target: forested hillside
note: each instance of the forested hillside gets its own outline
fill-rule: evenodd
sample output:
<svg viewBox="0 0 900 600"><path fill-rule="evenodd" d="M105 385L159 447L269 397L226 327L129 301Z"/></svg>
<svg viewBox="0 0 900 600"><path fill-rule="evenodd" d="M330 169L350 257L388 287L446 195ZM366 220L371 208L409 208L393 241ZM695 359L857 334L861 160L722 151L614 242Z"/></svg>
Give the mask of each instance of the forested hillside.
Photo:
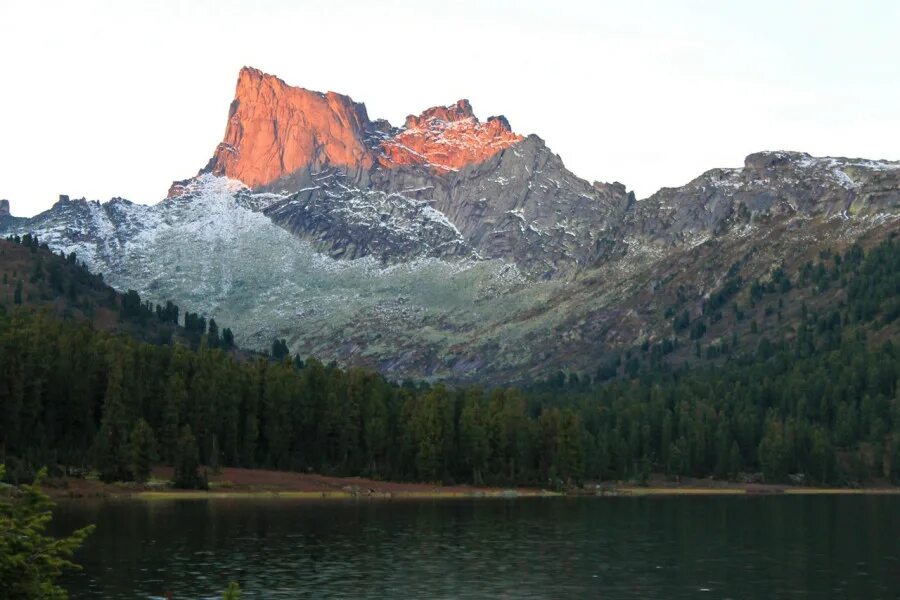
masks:
<svg viewBox="0 0 900 600"><path fill-rule="evenodd" d="M179 307L170 301L160 306L143 301L134 290L120 293L105 283L102 274L92 274L74 253L56 255L35 236L26 235L21 237L16 236L0 241L0 310L9 310L20 307L45 309L48 313L63 318L89 323L97 330L125 332L140 340L158 344L183 343L196 349L203 334L209 334L208 344L233 350L234 338L230 328L223 328L220 333L218 324L195 313L186 312L180 315Z"/></svg>
<svg viewBox="0 0 900 600"><path fill-rule="evenodd" d="M676 368L643 360L629 368L631 358L655 353L652 347L636 348L616 365L598 365L598 381L562 376L527 390L466 388L389 382L376 373L283 356L284 344L274 344L275 357L236 358L198 315L190 316L198 347L191 349L190 335L178 334L153 344L96 323L104 287L94 278L95 301L76 293L60 310L57 299L28 305L24 298L40 289L24 283L38 263L49 282L56 267L71 261L25 244L3 245L5 273L8 256L41 258L15 268L13 289L0 315L0 457L12 480L30 477L36 467L96 469L104 480L143 479L154 460L192 470L194 462L428 481L559 486L591 480L646 478L650 473L731 478L762 471L767 481L801 480L818 483L856 484L884 478L900 482L900 350L895 345L900 285L900 248L892 238L867 253L856 246L841 255L827 255L755 293L766 295L787 287L816 286L833 297L829 310L796 308L800 316L793 335L770 338L762 330L754 353L717 354L711 362ZM137 301L138 308L109 307L110 311L164 322L165 307L152 308ZM63 271L62 284L51 286L65 296L69 272Z"/></svg>

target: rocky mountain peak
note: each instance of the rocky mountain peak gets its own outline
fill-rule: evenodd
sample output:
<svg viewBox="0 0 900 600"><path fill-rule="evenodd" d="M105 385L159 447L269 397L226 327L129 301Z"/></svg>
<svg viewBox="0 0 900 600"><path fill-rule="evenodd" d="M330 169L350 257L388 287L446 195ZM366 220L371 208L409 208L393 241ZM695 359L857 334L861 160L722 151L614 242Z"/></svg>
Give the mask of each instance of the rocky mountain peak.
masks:
<svg viewBox="0 0 900 600"><path fill-rule="evenodd" d="M407 116L405 126L407 129L427 126L430 121L435 120L447 122L453 122L475 117L471 104L468 99L460 99L454 104L447 106L438 106L432 107L422 112L419 116L411 115Z"/></svg>
<svg viewBox="0 0 900 600"><path fill-rule="evenodd" d="M296 174L323 172L326 168L337 168L349 175L359 174L373 167L387 169L408 166L423 166L439 174L457 171L466 165L483 162L503 150L523 140L522 136L515 134L504 116L493 116L482 122L476 117L469 101L461 98L454 104L429 108L417 116L409 115L403 128L394 128L385 120L370 121L365 106L344 95L333 92L322 93L288 85L279 78L250 67L244 67L239 74L224 137L205 168L199 171L238 180L253 190L272 189L273 184L290 186L298 180ZM191 179L173 182L168 197L184 194Z"/></svg>
<svg viewBox="0 0 900 600"><path fill-rule="evenodd" d="M0 199L0 218L10 216L10 202L6 199Z"/></svg>
<svg viewBox="0 0 900 600"><path fill-rule="evenodd" d="M496 122L498 126L507 131L511 131L511 126L507 118L503 115L497 115L488 117L487 122L488 124Z"/></svg>
<svg viewBox="0 0 900 600"><path fill-rule="evenodd" d="M754 171L764 171L768 169L774 168L805 159L811 159L810 155L806 153L789 151L763 151L748 155L745 159L745 168Z"/></svg>
<svg viewBox="0 0 900 600"><path fill-rule="evenodd" d="M239 180L251 188L264 186L303 168L315 169L328 164L352 170L370 167L373 156L364 141L364 133L369 123L365 106L346 96L332 92L321 93L287 85L282 79L245 66L239 73L234 100L231 105L224 139L218 146L208 164L202 171Z"/></svg>
<svg viewBox="0 0 900 600"><path fill-rule="evenodd" d="M407 116L405 128L394 136L382 141L380 163L387 168L404 165L422 165L430 167L440 173L456 171L469 164L484 162L502 150L522 141L523 137L513 132L507 119L502 116L489 118L486 122L482 122L476 117L469 101L462 98L453 105L428 108L418 116Z"/></svg>

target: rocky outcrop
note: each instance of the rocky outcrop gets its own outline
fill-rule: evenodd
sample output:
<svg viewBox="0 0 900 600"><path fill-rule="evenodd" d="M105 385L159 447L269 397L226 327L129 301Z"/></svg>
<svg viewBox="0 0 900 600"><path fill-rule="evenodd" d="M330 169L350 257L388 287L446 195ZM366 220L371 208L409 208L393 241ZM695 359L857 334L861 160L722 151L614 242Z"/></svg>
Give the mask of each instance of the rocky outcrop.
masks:
<svg viewBox="0 0 900 600"><path fill-rule="evenodd" d="M275 77L247 67L240 74L225 136L204 172L240 181L253 191L293 194L288 201L266 213L276 222L331 256L352 259L371 255L388 264L420 256L470 256L511 261L534 277L554 277L595 260L612 216L626 205L624 185L589 184L566 170L561 161L536 135L526 138L513 132L505 116L479 121L467 99L408 116L402 128L394 128L385 120L370 121L364 106L336 93L323 94L289 86ZM169 198L188 194L193 180L173 182Z"/></svg>
<svg viewBox="0 0 900 600"><path fill-rule="evenodd" d="M463 99L452 105L429 108L417 116L409 115L403 128L395 128L384 120L369 121L365 106L341 94L316 92L288 85L279 78L246 66L240 71L224 137L201 174L208 173L238 180L253 190L296 190L309 175L331 168L339 169L356 181L366 179L370 168L393 169L412 166L426 167L438 174L456 172L468 165L480 163L523 140L522 136L513 133L505 116L491 117L484 123L476 117L469 102ZM167 197L185 194L193 179L174 181Z"/></svg>
<svg viewBox="0 0 900 600"><path fill-rule="evenodd" d="M13 216L10 211L10 201L5 199L0 199L0 232L13 229L24 223L28 222L28 218Z"/></svg>
<svg viewBox="0 0 900 600"><path fill-rule="evenodd" d="M803 152L768 151L748 155L743 168L725 169L711 169L681 188L664 188L637 204L637 210L627 218L627 229L632 236L639 236L658 243L673 244L699 240L708 235L725 231L729 228L781 218L824 218L875 217L900 210L900 162L832 157L813 157Z"/></svg>
<svg viewBox="0 0 900 600"><path fill-rule="evenodd" d="M440 176L423 166L379 170L373 173L370 185L378 190L398 191L428 202L458 228L467 243L485 259L501 259L514 263L524 272L536 278L556 277L592 263L604 250L616 224L621 220L631 198L622 184L591 184L573 175L539 137L531 135L514 145L502 150L485 160L467 165L456 171Z"/></svg>
<svg viewBox="0 0 900 600"><path fill-rule="evenodd" d="M206 167L201 171L236 179L253 188L264 186L301 169L319 169L327 165L356 170L371 166L373 159L371 151L364 142L365 131L370 123L364 105L352 101L349 97L332 92L320 93L286 85L281 79L246 66L240 73L234 100L231 105L225 136ZM173 188L170 193L177 193L180 188Z"/></svg>
<svg viewBox="0 0 900 600"><path fill-rule="evenodd" d="M458 257L474 255L482 259L500 259L513 264L533 278L556 278L595 261L609 249L611 237L633 199L622 184L590 184L571 173L537 136L532 136L483 160L442 175L425 163L373 169L363 178L354 178L338 169L326 169L317 173L304 171L278 183L277 190L293 189L298 190L266 215L300 237L313 241L321 251L331 256L350 259L371 255L386 263L403 262L415 256Z"/></svg>
<svg viewBox="0 0 900 600"><path fill-rule="evenodd" d="M502 150L522 141L522 136L513 133L505 117L491 117L483 124L473 113L469 100L462 99L452 106L430 108L418 116L408 116L403 130L381 143L379 162L383 167L392 168L399 165L426 165L441 173L459 170L467 165L483 162Z"/></svg>
<svg viewBox="0 0 900 600"><path fill-rule="evenodd" d="M421 258L473 258L475 254L458 229L439 211L434 209L429 202L419 200L410 194L355 188L350 181L333 171L326 171L311 176L307 186L265 210L265 214L275 222L299 237L311 241L317 250L334 258L350 260L371 256L383 264L394 264Z"/></svg>

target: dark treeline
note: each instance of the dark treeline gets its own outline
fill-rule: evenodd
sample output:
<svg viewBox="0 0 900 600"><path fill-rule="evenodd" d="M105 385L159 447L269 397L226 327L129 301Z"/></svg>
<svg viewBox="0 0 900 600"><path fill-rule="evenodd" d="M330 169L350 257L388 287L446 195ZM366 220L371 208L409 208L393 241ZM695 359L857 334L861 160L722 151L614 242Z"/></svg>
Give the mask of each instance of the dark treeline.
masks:
<svg viewBox="0 0 900 600"><path fill-rule="evenodd" d="M154 345L40 312L15 307L0 317L0 462L6 462L10 479L27 479L38 465L97 470L105 480L144 479L155 462L175 465L179 486L202 486L195 464L286 469L403 480L563 486L590 480L644 479L655 471L669 475L731 478L761 471L769 482L803 478L806 482L851 484L877 478L900 480L900 352L884 333L897 319L900 249L890 240L866 255L855 248L823 270L812 264L809 276L847 289L834 313L805 311L793 338L782 340L761 339L755 352L705 368L640 370L635 377L598 384L549 382L529 390L465 388L393 383L372 372L284 356L286 345L279 339L273 347L279 359L236 360L229 351L211 346L208 324L196 351L185 345Z"/></svg>

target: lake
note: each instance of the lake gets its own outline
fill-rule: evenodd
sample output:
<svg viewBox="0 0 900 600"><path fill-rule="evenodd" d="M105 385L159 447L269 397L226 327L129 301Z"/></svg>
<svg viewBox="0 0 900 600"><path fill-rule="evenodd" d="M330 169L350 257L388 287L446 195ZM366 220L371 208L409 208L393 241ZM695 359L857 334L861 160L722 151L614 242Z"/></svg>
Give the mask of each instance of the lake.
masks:
<svg viewBox="0 0 900 600"><path fill-rule="evenodd" d="M684 497L407 501L327 501L235 499L151 501L62 502L53 527L59 533L92 522L98 527L77 557L85 570L63 580L74 598L154 598L171 589L176 599L220 597L229 580L241 582L245 598L505 598L737 598L900 598L900 496L805 496L715 497Z"/></svg>

